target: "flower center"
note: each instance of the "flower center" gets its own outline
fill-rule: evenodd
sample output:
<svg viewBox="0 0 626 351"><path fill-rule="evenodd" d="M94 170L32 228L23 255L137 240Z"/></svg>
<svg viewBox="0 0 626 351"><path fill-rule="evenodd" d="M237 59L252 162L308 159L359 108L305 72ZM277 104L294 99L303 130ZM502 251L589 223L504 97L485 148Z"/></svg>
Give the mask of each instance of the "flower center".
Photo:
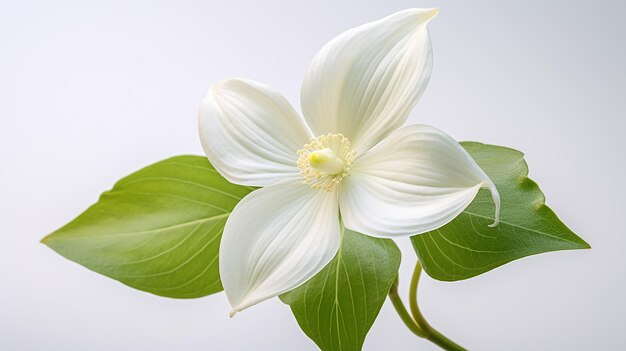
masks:
<svg viewBox="0 0 626 351"><path fill-rule="evenodd" d="M318 150L311 152L309 159L309 165L314 168L321 172L325 173L329 175L335 175L339 174L343 172L345 168L344 162L335 155L333 151L329 148L323 148L325 149Z"/></svg>
<svg viewBox="0 0 626 351"><path fill-rule="evenodd" d="M341 134L327 134L311 139L310 143L304 145L302 149L298 151L298 156L297 165L300 169L300 173L304 178L304 183L309 184L316 189L323 189L330 191L347 176L356 153L351 147L350 141Z"/></svg>

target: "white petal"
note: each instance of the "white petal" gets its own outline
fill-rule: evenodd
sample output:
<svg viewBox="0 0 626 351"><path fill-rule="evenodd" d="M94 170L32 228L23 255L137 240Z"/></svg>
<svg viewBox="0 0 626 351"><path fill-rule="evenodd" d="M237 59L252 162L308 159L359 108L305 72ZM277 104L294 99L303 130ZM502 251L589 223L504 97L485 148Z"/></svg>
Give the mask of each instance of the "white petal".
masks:
<svg viewBox="0 0 626 351"><path fill-rule="evenodd" d="M498 223L500 202L499 195L494 184L458 142L439 130L425 125L411 125L398 130L363 156L355 160L349 177L341 184L340 205L342 218L347 228L373 236L382 237L408 236L423 233L441 227L459 215L471 202L481 187L487 188L491 191L496 210L494 226Z"/></svg>
<svg viewBox="0 0 626 351"><path fill-rule="evenodd" d="M220 271L223 287L233 308L231 315L255 304L293 289L307 281L332 260L340 245L339 213L336 193L315 189L301 183L301 179L293 179L254 191L243 199L235 208L226 223L220 248Z"/></svg>
<svg viewBox="0 0 626 351"><path fill-rule="evenodd" d="M201 142L205 152L213 165L224 177L233 183L244 185L259 186L269 185L298 173L297 163L297 151L313 137L305 122L294 110L283 96L264 85L253 81L237 79L229 79L214 85L202 103L199 115L199 126Z"/></svg>
<svg viewBox="0 0 626 351"><path fill-rule="evenodd" d="M332 40L321 49L316 56L305 77L301 93L302 109L308 124L316 135L331 133L341 133L350 139L356 150L362 152L376 144L389 133L398 128L403 124L425 88L430 77L432 64L432 53L430 40L426 24L438 13L438 9L409 9L347 31Z"/></svg>

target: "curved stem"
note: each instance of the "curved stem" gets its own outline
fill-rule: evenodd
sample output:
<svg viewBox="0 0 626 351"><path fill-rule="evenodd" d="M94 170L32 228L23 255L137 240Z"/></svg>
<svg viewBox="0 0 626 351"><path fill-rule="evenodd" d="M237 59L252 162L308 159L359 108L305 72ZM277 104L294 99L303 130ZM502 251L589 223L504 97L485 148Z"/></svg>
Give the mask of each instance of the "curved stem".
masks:
<svg viewBox="0 0 626 351"><path fill-rule="evenodd" d="M452 351L467 351L466 349L455 343L446 337L431 326L430 325L423 316L419 308L417 300L418 284L422 269L420 262L418 261L415 267L410 285L409 294L409 306L414 320L421 331L427 335L423 336L423 337L436 344L445 350Z"/></svg>
<svg viewBox="0 0 626 351"><path fill-rule="evenodd" d="M407 311L398 293L398 282L397 278L393 283L388 295L393 305L401 319L408 328L410 330L419 337L426 338L426 333L418 327L416 323L411 316Z"/></svg>

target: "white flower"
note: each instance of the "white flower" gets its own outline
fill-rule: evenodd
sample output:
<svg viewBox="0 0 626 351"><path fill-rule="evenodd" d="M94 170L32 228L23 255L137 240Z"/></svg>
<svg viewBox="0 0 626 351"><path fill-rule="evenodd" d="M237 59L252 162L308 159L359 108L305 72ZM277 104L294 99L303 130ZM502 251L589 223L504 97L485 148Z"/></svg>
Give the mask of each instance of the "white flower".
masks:
<svg viewBox="0 0 626 351"><path fill-rule="evenodd" d="M264 187L250 193L235 207L225 226L221 243L219 260L222 284L233 309L231 314L295 288L308 280L330 262L337 252L341 241L341 220L348 229L373 236L392 238L420 234L437 228L449 222L468 206L482 186L492 192L498 218L499 196L493 183L455 139L434 128L423 125L402 126L425 88L431 73L432 55L427 23L438 13L438 9L409 9L347 31L326 44L316 56L304 80L301 92L302 119L279 93L260 83L241 79L228 79L213 86L201 106L199 124L201 141L209 160L226 179L236 184Z"/></svg>

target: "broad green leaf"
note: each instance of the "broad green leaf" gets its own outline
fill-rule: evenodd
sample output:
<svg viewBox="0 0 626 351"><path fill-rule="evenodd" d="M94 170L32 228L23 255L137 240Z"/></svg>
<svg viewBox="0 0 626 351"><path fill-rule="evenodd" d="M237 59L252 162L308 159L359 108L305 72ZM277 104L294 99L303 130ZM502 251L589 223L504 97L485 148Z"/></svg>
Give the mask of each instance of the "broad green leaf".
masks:
<svg viewBox="0 0 626 351"><path fill-rule="evenodd" d="M367 333L374 322L385 300L387 294L397 274L400 262L400 252L394 242L388 239L380 239L343 229L341 247L337 255L325 268L303 285L281 296L281 300L290 306L302 330L323 350L343 351L350 350L360 350L364 342Z"/></svg>
<svg viewBox="0 0 626 351"><path fill-rule="evenodd" d="M494 205L488 192L481 190L471 205L450 223L437 230L412 237L412 243L426 272L435 279L450 281L466 279L483 273L514 260L530 255L559 250L585 249L590 247L585 241L573 233L555 214L545 203L545 197L535 182L527 177L528 168L521 152L508 148L472 142L463 142L463 146L493 181L496 185L501 197L501 211L500 224L494 228L487 226L494 222Z"/></svg>
<svg viewBox="0 0 626 351"><path fill-rule="evenodd" d="M240 199L250 192L252 188L233 185L218 174L205 157L193 156L178 156L153 164L121 180L109 191L102 194L99 201L71 222L41 241L63 256L86 267L137 289L164 296L180 298L190 298L208 295L222 290L218 267L218 252L222 231L228 216Z"/></svg>

